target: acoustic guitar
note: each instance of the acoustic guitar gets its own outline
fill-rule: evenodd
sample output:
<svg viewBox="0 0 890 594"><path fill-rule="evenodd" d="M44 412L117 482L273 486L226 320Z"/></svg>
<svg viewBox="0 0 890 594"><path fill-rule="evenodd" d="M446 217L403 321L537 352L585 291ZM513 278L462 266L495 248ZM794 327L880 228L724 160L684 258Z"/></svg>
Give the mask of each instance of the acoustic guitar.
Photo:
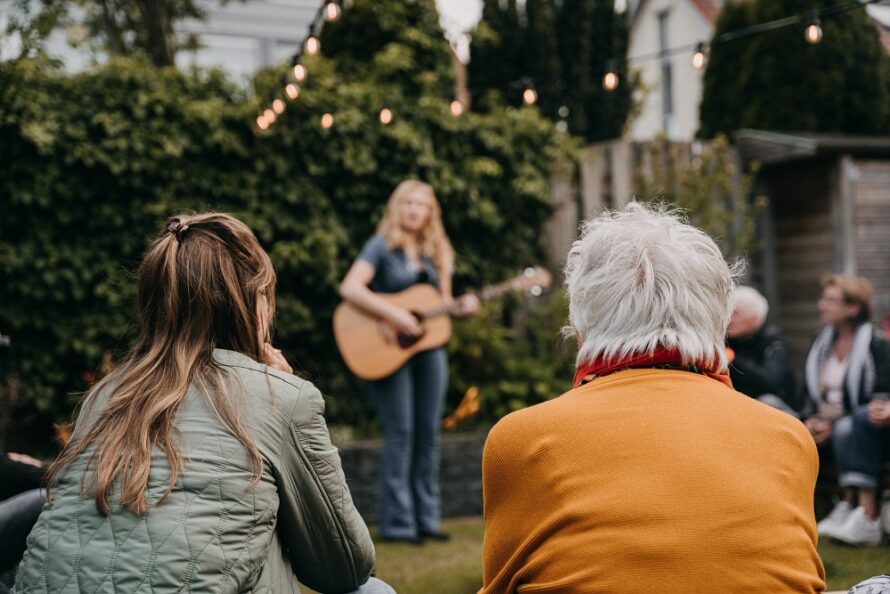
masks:
<svg viewBox="0 0 890 594"><path fill-rule="evenodd" d="M395 305L411 312L425 330L420 337L412 337L402 334L391 323L347 302L342 302L334 312L333 327L337 346L348 368L358 377L365 380L381 379L395 372L416 353L443 346L451 336L450 316L455 314L457 306L446 304L436 287L426 284L417 284L401 292L389 294L377 293L380 297ZM534 295L540 295L551 283L552 279L548 270L538 267L528 269L511 280L484 288L476 294L481 301L486 301L514 291L528 290Z"/></svg>

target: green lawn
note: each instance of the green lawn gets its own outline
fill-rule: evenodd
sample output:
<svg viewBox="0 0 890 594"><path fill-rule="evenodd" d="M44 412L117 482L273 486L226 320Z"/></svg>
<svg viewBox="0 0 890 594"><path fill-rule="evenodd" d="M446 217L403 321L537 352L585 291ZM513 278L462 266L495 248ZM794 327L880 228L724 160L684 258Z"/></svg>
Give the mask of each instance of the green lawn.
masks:
<svg viewBox="0 0 890 594"><path fill-rule="evenodd" d="M475 592L481 584L481 557L483 526L481 518L466 518L445 521L442 528L453 536L448 543L429 542L419 547L399 544L377 543L378 576L391 584L399 594L466 594ZM818 548L825 564L829 590L846 590L861 580L890 571L890 546L871 548L853 548L830 543L823 543Z"/></svg>

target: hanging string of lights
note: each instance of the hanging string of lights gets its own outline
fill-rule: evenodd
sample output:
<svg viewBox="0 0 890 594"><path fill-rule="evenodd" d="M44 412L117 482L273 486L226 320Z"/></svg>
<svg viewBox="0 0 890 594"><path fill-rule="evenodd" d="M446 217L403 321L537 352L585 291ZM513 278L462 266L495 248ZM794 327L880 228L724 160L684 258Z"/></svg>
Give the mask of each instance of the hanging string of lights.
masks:
<svg viewBox="0 0 890 594"><path fill-rule="evenodd" d="M629 57L620 61L612 59L606 63L602 80L603 89L610 92L614 91L620 86L619 64L629 65L654 60L661 60L676 55L692 52L691 62L694 68L700 69L705 66L708 53L713 46L763 33L804 23L804 39L812 45L818 44L823 40L822 19L878 2L881 0L853 0L848 2L745 27L725 33L710 42L701 41L651 53ZM336 21L351 0L324 0L309 27L307 35L292 58L290 71L281 77L281 90L270 95L268 106L261 109L256 119L257 128L267 131L287 109L285 96L292 102L297 100L302 92L300 85L306 81L309 75L307 68L302 62L302 55L315 56L321 53L320 33L324 24ZM526 105L534 105L539 97L531 78L524 77L513 83L514 88L521 89L522 102ZM383 104L378 113L378 121L386 127L394 121L395 115L391 105ZM459 117L466 112L466 107L460 99L454 98L448 107L452 116ZM335 120L333 109L326 109L320 119L321 128L328 129L334 126ZM560 106L559 114L562 119L568 116L568 106Z"/></svg>

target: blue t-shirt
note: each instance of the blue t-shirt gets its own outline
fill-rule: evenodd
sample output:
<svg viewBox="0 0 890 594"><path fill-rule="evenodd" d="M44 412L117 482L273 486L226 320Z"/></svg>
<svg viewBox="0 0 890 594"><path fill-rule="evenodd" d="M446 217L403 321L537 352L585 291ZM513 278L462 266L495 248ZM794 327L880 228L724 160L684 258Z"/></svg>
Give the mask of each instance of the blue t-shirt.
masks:
<svg viewBox="0 0 890 594"><path fill-rule="evenodd" d="M399 249L390 249L384 237L380 235L374 235L365 245L357 258L367 262L374 268L375 274L368 287L373 291L383 293L393 293L398 292L418 283L428 283L438 288L438 280L435 265L426 257L421 258L422 268L418 271L413 268L403 250Z"/></svg>

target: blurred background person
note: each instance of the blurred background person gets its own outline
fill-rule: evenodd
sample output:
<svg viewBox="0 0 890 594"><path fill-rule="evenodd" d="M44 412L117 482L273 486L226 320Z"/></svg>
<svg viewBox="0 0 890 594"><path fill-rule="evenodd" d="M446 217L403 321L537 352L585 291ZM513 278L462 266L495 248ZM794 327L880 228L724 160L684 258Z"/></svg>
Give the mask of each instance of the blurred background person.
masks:
<svg viewBox="0 0 890 594"><path fill-rule="evenodd" d="M384 540L421 544L424 539L447 540L449 536L440 530L441 500L439 486L439 451L442 411L447 390L448 372L445 348L441 347L418 353L391 375L368 383L370 394L377 408L384 438L381 462L379 535ZM397 293L422 282L437 288L446 302L451 302L454 253L442 222L441 209L432 186L417 180L406 180L398 185L389 199L376 233L365 245L341 283L340 293L347 302L390 322L400 333L418 338L424 330L413 313L379 297L378 293ZM458 301L458 315L470 315L479 310L479 300L467 294Z"/></svg>
<svg viewBox="0 0 890 594"><path fill-rule="evenodd" d="M877 514L877 488L880 472L880 442L862 442L862 430L868 424L869 404L877 393L890 393L890 346L880 330L870 323L873 289L869 281L861 276L831 275L823 279L818 309L824 328L815 339L806 358L805 381L808 408L804 420L816 443L823 451L823 459L834 460L843 497L818 525L820 535L837 539L852 545L875 545L881 542L881 529ZM876 470L872 461L876 458L878 462ZM830 448L831 457L825 452Z"/></svg>
<svg viewBox="0 0 890 594"><path fill-rule="evenodd" d="M766 298L752 287L742 286L733 291L733 310L727 330L727 343L733 354L729 370L734 389L762 402L796 416L799 408L797 397L789 342L777 328L766 323L769 307Z"/></svg>
<svg viewBox="0 0 890 594"><path fill-rule="evenodd" d="M46 499L45 492L42 488L44 477L44 465L41 461L24 454L0 452L0 574L13 570L20 561L26 547L26 540L41 512ZM8 591L6 585L0 580L0 592Z"/></svg>

